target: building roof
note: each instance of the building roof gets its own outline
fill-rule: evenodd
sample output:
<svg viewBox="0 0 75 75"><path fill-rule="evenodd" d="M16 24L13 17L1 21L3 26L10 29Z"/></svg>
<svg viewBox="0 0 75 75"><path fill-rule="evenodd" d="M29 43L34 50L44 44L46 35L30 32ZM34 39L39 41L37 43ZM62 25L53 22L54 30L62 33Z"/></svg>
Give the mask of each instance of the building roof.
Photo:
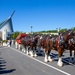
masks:
<svg viewBox="0 0 75 75"><path fill-rule="evenodd" d="M8 19L4 20L4 21L0 23L0 29L4 26L9 19Z"/></svg>
<svg viewBox="0 0 75 75"><path fill-rule="evenodd" d="M12 21L10 16L9 18L0 23L0 29L4 26L5 26L7 22L10 22L11 24L11 28L13 32Z"/></svg>

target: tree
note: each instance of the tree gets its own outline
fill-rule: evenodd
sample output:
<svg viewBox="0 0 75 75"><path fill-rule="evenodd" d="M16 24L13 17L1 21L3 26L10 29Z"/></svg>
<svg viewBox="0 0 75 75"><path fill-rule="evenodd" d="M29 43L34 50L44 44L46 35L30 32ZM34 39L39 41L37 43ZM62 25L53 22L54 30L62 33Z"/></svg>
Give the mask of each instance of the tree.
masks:
<svg viewBox="0 0 75 75"><path fill-rule="evenodd" d="M68 29L64 28L66 29L61 29L60 32L64 32Z"/></svg>
<svg viewBox="0 0 75 75"><path fill-rule="evenodd" d="M17 39L15 38L22 32L16 32L18 31L15 32L9 36L13 39Z"/></svg>

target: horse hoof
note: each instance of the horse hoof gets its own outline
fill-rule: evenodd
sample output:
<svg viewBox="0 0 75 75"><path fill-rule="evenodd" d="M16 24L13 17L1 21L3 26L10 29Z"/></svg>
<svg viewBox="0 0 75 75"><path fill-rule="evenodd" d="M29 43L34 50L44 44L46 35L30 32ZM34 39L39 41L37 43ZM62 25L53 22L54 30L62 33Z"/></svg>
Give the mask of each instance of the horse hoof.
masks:
<svg viewBox="0 0 75 75"><path fill-rule="evenodd" d="M49 61L43 61L47 63Z"/></svg>
<svg viewBox="0 0 75 75"><path fill-rule="evenodd" d="M63 66L63 63L57 63L58 66L61 67Z"/></svg>
<svg viewBox="0 0 75 75"><path fill-rule="evenodd" d="M49 62L53 62L53 59L49 59Z"/></svg>
<svg viewBox="0 0 75 75"><path fill-rule="evenodd" d="M48 60L44 59L44 62L48 62Z"/></svg>
<svg viewBox="0 0 75 75"><path fill-rule="evenodd" d="M36 57L37 57L37 54L33 55Z"/></svg>

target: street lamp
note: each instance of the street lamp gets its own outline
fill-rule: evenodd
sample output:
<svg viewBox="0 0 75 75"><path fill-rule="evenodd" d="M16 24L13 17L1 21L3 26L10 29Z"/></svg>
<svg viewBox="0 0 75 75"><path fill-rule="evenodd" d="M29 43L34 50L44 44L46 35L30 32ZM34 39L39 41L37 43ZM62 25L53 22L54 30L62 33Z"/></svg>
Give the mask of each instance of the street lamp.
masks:
<svg viewBox="0 0 75 75"><path fill-rule="evenodd" d="M56 29L59 35L59 33L61 28L56 28Z"/></svg>
<svg viewBox="0 0 75 75"><path fill-rule="evenodd" d="M32 30L33 26L31 26L31 33L32 35Z"/></svg>

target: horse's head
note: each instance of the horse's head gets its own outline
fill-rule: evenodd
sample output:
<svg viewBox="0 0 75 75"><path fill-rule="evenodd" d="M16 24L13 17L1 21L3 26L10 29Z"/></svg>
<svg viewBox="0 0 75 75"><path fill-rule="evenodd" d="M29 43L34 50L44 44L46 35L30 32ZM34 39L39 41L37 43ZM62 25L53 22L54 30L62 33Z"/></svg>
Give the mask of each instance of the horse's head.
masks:
<svg viewBox="0 0 75 75"><path fill-rule="evenodd" d="M62 33L63 38L66 43L69 39L71 39L73 35L73 31L71 30L67 30L66 32Z"/></svg>
<svg viewBox="0 0 75 75"><path fill-rule="evenodd" d="M42 47L41 46L42 35L41 35L37 34L39 35L34 36L34 42L38 47Z"/></svg>
<svg viewBox="0 0 75 75"><path fill-rule="evenodd" d="M74 44L75 46L75 31L73 31L73 33L71 37L71 39L69 39L69 43Z"/></svg>

